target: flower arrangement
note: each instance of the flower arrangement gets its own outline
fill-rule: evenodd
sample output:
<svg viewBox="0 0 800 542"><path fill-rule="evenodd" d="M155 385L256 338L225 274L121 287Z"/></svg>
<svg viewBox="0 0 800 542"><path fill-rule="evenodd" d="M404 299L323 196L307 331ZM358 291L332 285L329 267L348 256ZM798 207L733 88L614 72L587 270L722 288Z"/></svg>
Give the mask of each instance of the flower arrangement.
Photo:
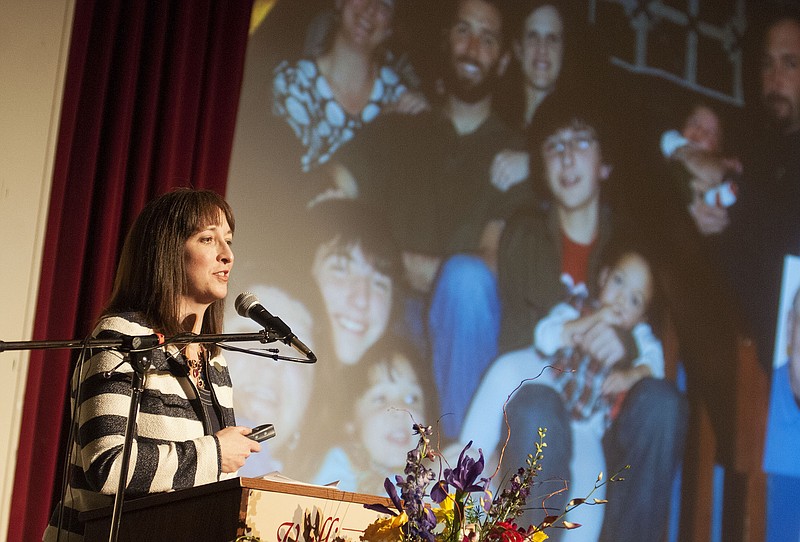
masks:
<svg viewBox="0 0 800 542"><path fill-rule="evenodd" d="M617 473L604 482L602 472L598 477L592 490L585 498L572 499L559 514L549 514L544 506L545 515L538 524L523 527L514 523L524 510L544 455L546 429L540 428L535 453L529 455L525 466L520 468L501 487L495 497L489 488L491 480L499 471L488 477L480 478L485 465L483 453L479 448L477 459L467 453L472 443L467 444L460 454L456 466L442 469L443 455L431 446L432 427L414 424L413 429L419 436L417 447L408 452L404 476L397 475L393 483L388 477L383 485L396 509L377 504L371 508L388 515L372 523L361 537L364 542L540 542L549 538L545 531L551 528L574 529L581 525L565 520L566 513L581 505L601 505L607 501L590 498L594 492L608 482L622 480ZM430 465L435 465L438 459L440 470L438 478Z"/></svg>

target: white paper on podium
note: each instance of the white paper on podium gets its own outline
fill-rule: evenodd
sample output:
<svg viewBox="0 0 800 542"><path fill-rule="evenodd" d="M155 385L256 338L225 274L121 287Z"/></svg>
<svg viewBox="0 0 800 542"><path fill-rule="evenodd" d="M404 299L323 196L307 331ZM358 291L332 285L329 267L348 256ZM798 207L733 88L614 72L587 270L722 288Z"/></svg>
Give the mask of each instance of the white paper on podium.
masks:
<svg viewBox="0 0 800 542"><path fill-rule="evenodd" d="M284 475L278 471L272 471L256 478L269 481L293 484L304 486L317 487L324 487L338 489L339 480L334 481L323 485L308 483L293 479Z"/></svg>

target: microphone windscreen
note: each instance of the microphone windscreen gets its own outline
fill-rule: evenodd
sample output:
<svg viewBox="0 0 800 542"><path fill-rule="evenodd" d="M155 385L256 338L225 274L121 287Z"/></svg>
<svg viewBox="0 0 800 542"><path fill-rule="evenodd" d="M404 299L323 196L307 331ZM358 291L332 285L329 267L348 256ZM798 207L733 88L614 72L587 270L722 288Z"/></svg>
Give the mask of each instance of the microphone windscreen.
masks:
<svg viewBox="0 0 800 542"><path fill-rule="evenodd" d="M249 292L243 292L236 297L235 304L235 308L237 312L240 316L247 317L249 316L248 313L252 306L259 303L258 299L253 293Z"/></svg>

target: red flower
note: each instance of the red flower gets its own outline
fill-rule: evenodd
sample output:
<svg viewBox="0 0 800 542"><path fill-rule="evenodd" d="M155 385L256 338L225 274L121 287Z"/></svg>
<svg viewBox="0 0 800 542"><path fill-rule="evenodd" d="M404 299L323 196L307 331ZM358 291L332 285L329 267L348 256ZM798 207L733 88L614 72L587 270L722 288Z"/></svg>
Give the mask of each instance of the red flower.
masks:
<svg viewBox="0 0 800 542"><path fill-rule="evenodd" d="M516 524L505 522L498 522L491 530L487 537L487 542L524 542L525 538L525 534L519 530Z"/></svg>

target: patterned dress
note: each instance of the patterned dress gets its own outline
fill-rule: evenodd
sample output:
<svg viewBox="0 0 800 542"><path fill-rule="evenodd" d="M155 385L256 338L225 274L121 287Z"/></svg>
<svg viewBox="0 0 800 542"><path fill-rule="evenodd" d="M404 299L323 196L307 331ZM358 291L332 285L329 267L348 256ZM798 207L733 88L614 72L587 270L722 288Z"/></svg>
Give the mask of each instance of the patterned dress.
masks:
<svg viewBox="0 0 800 542"><path fill-rule="evenodd" d="M341 145L352 139L361 127L375 119L386 106L395 103L407 89L396 72L388 66L381 67L374 82L368 102L358 115L349 114L336 99L330 85L313 60L303 59L292 65L285 61L276 68L273 84L273 113L282 118L289 124L305 149L301 162L302 171L307 172L322 164L326 163Z"/></svg>

